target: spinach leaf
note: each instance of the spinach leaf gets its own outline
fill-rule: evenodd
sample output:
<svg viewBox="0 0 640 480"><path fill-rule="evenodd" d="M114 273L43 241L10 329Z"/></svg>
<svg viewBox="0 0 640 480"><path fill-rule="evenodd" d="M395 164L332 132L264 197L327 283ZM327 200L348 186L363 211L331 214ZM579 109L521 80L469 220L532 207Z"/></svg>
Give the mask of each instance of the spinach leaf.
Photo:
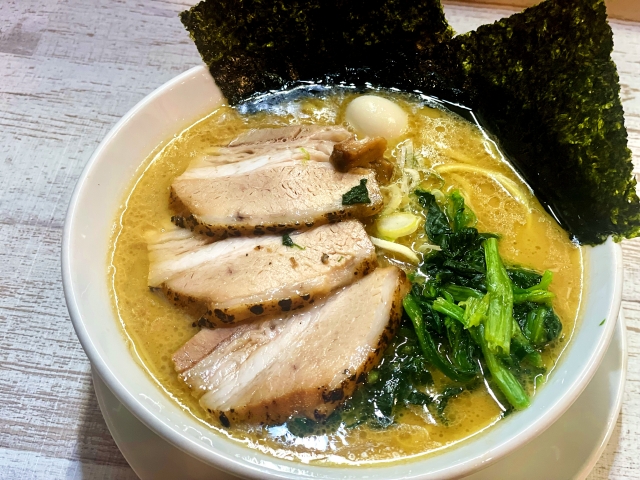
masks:
<svg viewBox="0 0 640 480"><path fill-rule="evenodd" d="M448 195L447 209L446 211L449 221L452 225L454 231L458 231L466 227L475 225L477 219L473 211L466 206L464 199L458 190L455 190Z"/></svg>
<svg viewBox="0 0 640 480"><path fill-rule="evenodd" d="M282 237L282 244L287 247L296 248L300 250L305 250L306 247L303 247L293 242L292 237L288 234L284 234Z"/></svg>
<svg viewBox="0 0 640 480"><path fill-rule="evenodd" d="M535 346L540 348L552 342L558 338L562 330L562 323L551 307L531 302L514 305L514 318L519 325L525 337Z"/></svg>
<svg viewBox="0 0 640 480"><path fill-rule="evenodd" d="M445 357L441 355L429 331L425 326L422 315L422 311L419 305L412 295L408 293L403 300L404 309L412 322L415 330L424 356L430 363L436 367L452 380L465 383L475 377L475 368L468 369L454 365Z"/></svg>
<svg viewBox="0 0 640 480"><path fill-rule="evenodd" d="M426 210L427 219L426 220L425 229L430 241L434 244L441 246L445 238L452 233L452 230L445 214L441 211L433 194L422 190L416 190L415 193L421 206Z"/></svg>
<svg viewBox="0 0 640 480"><path fill-rule="evenodd" d="M522 268L512 268L507 268L507 273L514 285L523 290L532 287L536 285L541 281L542 277L540 274L534 271Z"/></svg>
<svg viewBox="0 0 640 480"><path fill-rule="evenodd" d="M342 205L366 204L371 203L366 185L367 183L367 179L361 179L360 184L352 188L342 196Z"/></svg>

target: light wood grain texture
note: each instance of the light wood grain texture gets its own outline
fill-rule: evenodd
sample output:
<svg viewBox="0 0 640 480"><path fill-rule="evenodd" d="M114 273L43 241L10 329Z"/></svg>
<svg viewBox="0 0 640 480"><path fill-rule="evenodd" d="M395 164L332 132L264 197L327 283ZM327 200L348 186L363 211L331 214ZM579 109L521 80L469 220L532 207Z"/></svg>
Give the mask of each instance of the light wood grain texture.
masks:
<svg viewBox="0 0 640 480"><path fill-rule="evenodd" d="M81 0L4 0L0 4L0 332L0 479L65 478L129 479L135 477L114 444L99 411L90 380L90 366L76 338L65 307L61 285L59 260L62 229L67 205L77 178L99 141L124 113L159 85L201 61L176 16L191 1ZM640 240L623 242L625 265L624 307L627 318L630 353L627 393L617 429L604 455L589 478L640 478L640 281ZM640 167L640 25L614 21L615 57L619 69L630 144L636 164ZM446 10L459 33L513 12L506 7L487 9L451 3Z"/></svg>
<svg viewBox="0 0 640 480"><path fill-rule="evenodd" d="M637 0L605 0L609 17L616 19L636 21L640 21L640 6ZM500 6L524 8L539 3L537 0L467 0L468 3L483 4L490 6L488 7Z"/></svg>

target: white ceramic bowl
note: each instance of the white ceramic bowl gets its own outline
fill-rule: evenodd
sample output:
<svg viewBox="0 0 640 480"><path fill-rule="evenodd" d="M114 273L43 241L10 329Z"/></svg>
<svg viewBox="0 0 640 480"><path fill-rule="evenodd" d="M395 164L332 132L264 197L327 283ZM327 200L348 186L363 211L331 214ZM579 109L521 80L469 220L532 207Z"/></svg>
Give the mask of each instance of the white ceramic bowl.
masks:
<svg viewBox="0 0 640 480"><path fill-rule="evenodd" d="M304 478L433 479L456 478L480 469L526 443L550 426L576 399L588 383L604 355L613 332L621 302L622 270L621 249L611 241L587 250L585 272L587 282L580 324L569 347L547 383L534 398L529 409L510 416L488 431L439 454L413 461L366 467L333 467L313 466L278 459L258 452L216 433L186 413L163 392L137 360L125 338L111 304L106 266L110 237L116 216L133 178L140 174L139 167L150 152L181 129L214 109L223 99L204 65L183 73L153 92L122 118L97 148L79 180L70 203L64 231L62 254L62 271L65 295L71 318L79 339L93 366L120 401L140 420L161 436L184 451L220 469L248 478Z"/></svg>

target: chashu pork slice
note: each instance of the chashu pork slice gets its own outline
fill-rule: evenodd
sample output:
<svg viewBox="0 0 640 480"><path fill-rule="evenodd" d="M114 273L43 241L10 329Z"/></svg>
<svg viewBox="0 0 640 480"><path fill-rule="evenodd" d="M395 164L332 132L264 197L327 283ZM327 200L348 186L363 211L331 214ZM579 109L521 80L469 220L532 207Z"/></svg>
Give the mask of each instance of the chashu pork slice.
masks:
<svg viewBox="0 0 640 480"><path fill-rule="evenodd" d="M251 129L242 134L225 146L217 146L208 150L206 155L195 158L189 165L190 170L194 169L212 167L254 160L273 162L289 159L295 159L309 161L329 161L335 145L353 138L353 134L343 127L333 126L298 125L276 128Z"/></svg>
<svg viewBox="0 0 640 480"><path fill-rule="evenodd" d="M176 372L181 373L196 365L200 361L208 355L224 340L236 332L236 328L231 327L227 328L203 328L180 348L179 350L175 352L172 358Z"/></svg>
<svg viewBox="0 0 640 480"><path fill-rule="evenodd" d="M232 422L269 423L281 423L293 414L319 419L328 415L344 400L349 397L367 372L378 363L385 348L395 334L402 313L402 298L411 287L403 271L395 267L380 268L348 287L303 311L238 326L221 341L213 338L211 351L203 357L201 351L193 353L192 358L199 358L191 368L184 369L185 364L181 364L179 377L187 384L202 406L227 426ZM203 344L210 333L203 330L196 335L201 341L191 340L192 344Z"/></svg>
<svg viewBox="0 0 640 480"><path fill-rule="evenodd" d="M340 127L295 127L302 132L296 136L278 135L275 129L252 131L238 138L228 146L219 148L215 154L196 159L185 172L174 180L171 187L170 202L175 213L171 220L177 225L208 236L214 240L230 237L260 235L308 228L349 218L363 218L377 213L383 208L383 200L374 172L365 168L358 168L343 172L338 172L329 160L335 144L344 140L351 133ZM369 201L343 205L343 195L361 184L365 179ZM294 127L286 127L287 132Z"/></svg>
<svg viewBox="0 0 640 480"><path fill-rule="evenodd" d="M150 267L148 281L149 287L162 289L169 300L198 318L201 325L225 325L264 315L301 308L336 289L349 284L373 270L377 264L375 249L361 223L355 219L343 222L326 225L304 232L290 235L293 246L283 245L283 236L275 235L229 239L213 243L205 243L207 238L178 228L159 234L147 234Z"/></svg>

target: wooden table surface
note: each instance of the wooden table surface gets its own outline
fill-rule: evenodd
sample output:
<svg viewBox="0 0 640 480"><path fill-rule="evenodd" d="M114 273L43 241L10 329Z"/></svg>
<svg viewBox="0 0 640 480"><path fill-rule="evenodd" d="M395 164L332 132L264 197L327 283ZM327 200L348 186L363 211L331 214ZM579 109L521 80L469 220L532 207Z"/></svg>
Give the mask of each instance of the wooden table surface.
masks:
<svg viewBox="0 0 640 480"><path fill-rule="evenodd" d="M64 302L60 274L60 252L63 222L74 185L94 149L117 120L153 89L201 61L176 15L194 0L46 0L0 0L0 478L126 478L136 478L115 445L101 415L91 383L89 362L76 338ZM640 477L640 240L623 241L625 272L623 306L626 317L629 349L628 379L622 412L608 447L589 479ZM640 24L612 21L615 38L614 58L619 70L630 145L636 165L640 165ZM450 4L447 8L452 25L461 32L508 14L511 10Z"/></svg>

